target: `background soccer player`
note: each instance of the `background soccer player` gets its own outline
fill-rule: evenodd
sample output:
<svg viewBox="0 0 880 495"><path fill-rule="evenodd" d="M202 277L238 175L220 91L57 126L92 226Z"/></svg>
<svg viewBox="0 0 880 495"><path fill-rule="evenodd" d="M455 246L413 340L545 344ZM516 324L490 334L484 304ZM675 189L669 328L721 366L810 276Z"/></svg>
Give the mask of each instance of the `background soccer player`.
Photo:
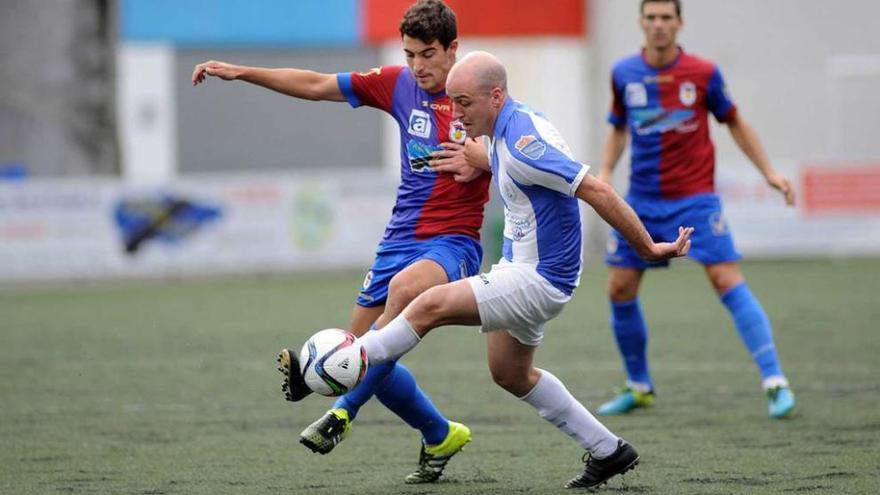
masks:
<svg viewBox="0 0 880 495"><path fill-rule="evenodd" d="M613 106L608 120L613 127L605 143L599 179L607 182L627 143L627 133L632 137L632 165L627 200L639 215L654 239L675 239L677 225L686 224L695 226L691 257L702 264L716 292L731 315L742 340L761 372L763 387L769 398L769 415L774 418L784 417L793 411L795 400L779 362L772 336L771 324L760 304L750 291L737 264L740 256L735 247L714 188L714 149L709 133L708 113L727 125L737 145L765 177L768 184L782 192L788 205L794 205L794 192L788 180L775 171L751 126L744 120L731 100L720 71L714 63L684 52L676 43L676 36L683 24L680 1L676 0L642 0L640 24L645 34L645 46L642 52L619 61L612 70ZM616 398L600 407L599 414L612 415L651 405L654 387L647 363L647 328L638 299L640 282L646 269L669 264L646 262L635 253L625 238L613 231L605 261L610 265L608 288L611 305L613 330L628 376L626 386Z"/></svg>
<svg viewBox="0 0 880 495"><path fill-rule="evenodd" d="M456 163L472 160L486 162L485 148L467 137L464 128L452 119L452 103L445 91L446 76L455 61L458 45L455 13L439 0L421 0L408 9L399 25L407 66L385 66L362 73L323 74L305 70L244 67L211 60L196 66L192 78L195 85L211 75L226 80L242 80L302 99L347 102L353 107L370 106L387 112L400 124L401 178L396 204L373 265L367 275L352 314L351 331L360 336L374 324L380 327L395 317L412 299L428 288L478 273L483 254L478 239L488 195L489 175L473 168L464 169L468 175L437 174L428 163L436 153L441 161ZM331 410L301 433L301 442L314 451L327 454L344 438L361 406L375 394L381 402L424 435L419 470L405 478L408 483L432 482L439 478L448 460L472 438L467 426L446 420L416 384L411 372L397 362L371 366L361 386L339 399ZM290 390L287 381L299 379L299 366L295 355L284 351L281 357L287 400L297 401L310 392L306 389Z"/></svg>

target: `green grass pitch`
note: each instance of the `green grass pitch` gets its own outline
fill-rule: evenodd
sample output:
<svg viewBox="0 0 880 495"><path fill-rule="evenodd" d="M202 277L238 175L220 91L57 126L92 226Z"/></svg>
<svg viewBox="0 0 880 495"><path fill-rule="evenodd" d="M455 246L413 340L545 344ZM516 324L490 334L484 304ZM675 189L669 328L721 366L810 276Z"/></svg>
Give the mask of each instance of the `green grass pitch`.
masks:
<svg viewBox="0 0 880 495"><path fill-rule="evenodd" d="M451 462L440 484L411 487L401 482L417 461L419 436L375 401L362 410L348 439L327 457L310 453L296 442L299 431L329 407L331 400L317 396L295 405L282 401L274 357L281 346L298 346L317 329L346 325L360 276L355 274L314 275L288 278L214 280L169 284L139 283L0 291L0 493L9 494L270 494L524 494L569 493L560 486L581 469L580 447L491 382L485 360L485 340L474 328L448 328L436 331L403 360L446 415L471 426L475 440ZM774 322L779 353L799 401L796 417L783 421L768 420L758 374L699 267L685 262L647 276L642 297L651 332L650 354L659 392L654 409L606 420L608 426L637 446L643 458L639 468L601 489L609 493L694 494L880 494L880 260L744 263L745 274ZM607 321L604 268L587 267L574 300L548 328L536 363L554 372L592 410L624 379Z"/></svg>

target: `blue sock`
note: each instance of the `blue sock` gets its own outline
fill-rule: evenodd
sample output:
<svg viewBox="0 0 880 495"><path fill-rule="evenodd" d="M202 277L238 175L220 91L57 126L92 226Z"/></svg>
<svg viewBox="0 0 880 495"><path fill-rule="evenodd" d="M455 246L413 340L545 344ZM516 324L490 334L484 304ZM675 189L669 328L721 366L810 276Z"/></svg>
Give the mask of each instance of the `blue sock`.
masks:
<svg viewBox="0 0 880 495"><path fill-rule="evenodd" d="M380 402L411 426L421 431L426 444L431 445L441 444L448 434L448 421L433 404L430 399L417 385L414 378L407 368L395 361L390 361L370 366L362 382L352 391L337 399L333 408L342 408L348 412L350 420L355 420L360 408L376 395Z"/></svg>
<svg viewBox="0 0 880 495"><path fill-rule="evenodd" d="M612 316L611 322L615 337L627 371L628 381L648 385L653 391L653 385L648 368L647 353L647 343L648 337L646 324L640 306L638 297L632 300L624 302L611 301Z"/></svg>
<svg viewBox="0 0 880 495"><path fill-rule="evenodd" d="M760 370L763 379L783 375L776 351L772 336L772 328L768 318L760 304L750 291L746 283L743 282L721 296L721 300L731 313L735 325L743 342Z"/></svg>
<svg viewBox="0 0 880 495"><path fill-rule="evenodd" d="M334 404L334 408L341 408L347 411L351 420L354 420L358 413L360 408L369 401L392 371L397 363L394 361L389 361L375 365L370 365L361 383L353 390L340 397Z"/></svg>
<svg viewBox="0 0 880 495"><path fill-rule="evenodd" d="M429 397L419 388L412 373L400 363L395 363L394 369L387 376L382 386L376 391L376 395L380 402L414 428L420 430L426 445L437 445L443 442L448 434L448 421L433 404Z"/></svg>

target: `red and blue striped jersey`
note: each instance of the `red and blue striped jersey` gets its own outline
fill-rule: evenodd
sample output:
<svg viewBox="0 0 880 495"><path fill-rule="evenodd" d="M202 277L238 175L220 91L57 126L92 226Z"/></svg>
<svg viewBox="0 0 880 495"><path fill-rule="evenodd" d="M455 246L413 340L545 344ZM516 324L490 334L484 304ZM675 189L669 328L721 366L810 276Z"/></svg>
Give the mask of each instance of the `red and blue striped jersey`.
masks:
<svg viewBox="0 0 880 495"><path fill-rule="evenodd" d="M392 215L382 240L421 240L443 235L465 235L478 240L483 219L484 205L489 200L488 187L491 179L489 174L484 174L469 183L457 183L451 174L434 172L428 163L432 152L441 149L438 143L451 141L463 144L467 136L464 127L452 118L452 101L444 91L434 94L421 90L409 68L401 66L383 66L364 73L341 73L337 75L338 85L352 107L364 105L380 109L391 115L398 122L401 147L401 181Z"/></svg>
<svg viewBox="0 0 880 495"><path fill-rule="evenodd" d="M679 48L679 54L674 62L663 68L651 67L639 53L623 59L616 63L612 71L613 104L607 121L618 128L625 125L629 127L632 140L632 155L629 195L657 199L678 199L702 193L712 193L715 189L714 179L715 155L710 135L708 117L710 111L719 122L727 122L735 116L736 108L730 97L720 70L713 62L685 53Z"/></svg>

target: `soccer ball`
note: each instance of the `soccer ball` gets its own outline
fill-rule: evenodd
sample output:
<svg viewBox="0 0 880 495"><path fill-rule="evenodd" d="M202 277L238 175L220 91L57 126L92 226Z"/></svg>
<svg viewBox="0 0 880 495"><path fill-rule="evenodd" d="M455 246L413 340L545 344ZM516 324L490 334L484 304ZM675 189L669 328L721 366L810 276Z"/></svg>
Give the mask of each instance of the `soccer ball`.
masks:
<svg viewBox="0 0 880 495"><path fill-rule="evenodd" d="M325 329L316 333L306 342L301 351L300 358L301 371L306 384L316 393L326 396L340 396L352 389L363 379L368 367L368 361L366 350L352 333L339 329Z"/></svg>

